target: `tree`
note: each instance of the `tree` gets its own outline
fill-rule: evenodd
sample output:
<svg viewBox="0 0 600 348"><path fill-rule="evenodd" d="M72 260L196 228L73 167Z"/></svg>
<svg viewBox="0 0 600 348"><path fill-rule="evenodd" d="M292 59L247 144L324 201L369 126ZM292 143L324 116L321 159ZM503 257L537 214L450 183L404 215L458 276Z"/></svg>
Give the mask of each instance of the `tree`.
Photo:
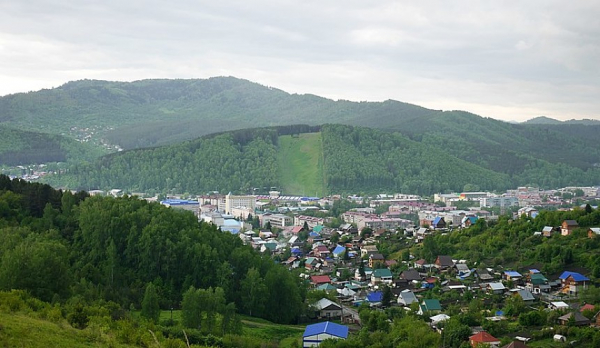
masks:
<svg viewBox="0 0 600 348"><path fill-rule="evenodd" d="M241 283L241 289L243 308L245 312L252 316L262 316L265 308L267 290L258 270L255 268L250 268Z"/></svg>
<svg viewBox="0 0 600 348"><path fill-rule="evenodd" d="M308 225L307 221L304 221L303 227L302 229L303 231L307 231L307 233L310 229Z"/></svg>
<svg viewBox="0 0 600 348"><path fill-rule="evenodd" d="M156 288L151 282L147 285L142 303L142 307L140 315L143 317L155 322L158 322L160 316L159 297Z"/></svg>
<svg viewBox="0 0 600 348"><path fill-rule="evenodd" d="M182 319L184 327L199 329L202 323L202 310L199 295L196 290L192 285L183 295L181 306L182 312Z"/></svg>
<svg viewBox="0 0 600 348"><path fill-rule="evenodd" d="M390 304L393 296L392 292L390 287L386 285L383 286L382 302L382 306L385 307L389 307Z"/></svg>

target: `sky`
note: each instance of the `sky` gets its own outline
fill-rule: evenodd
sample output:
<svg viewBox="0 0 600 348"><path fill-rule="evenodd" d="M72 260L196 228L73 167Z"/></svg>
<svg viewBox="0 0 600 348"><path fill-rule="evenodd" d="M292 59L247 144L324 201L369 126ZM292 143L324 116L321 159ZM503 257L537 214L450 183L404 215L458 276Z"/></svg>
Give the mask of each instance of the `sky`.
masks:
<svg viewBox="0 0 600 348"><path fill-rule="evenodd" d="M380 101L391 99L440 110L465 110L484 116L510 121L522 121L542 115L558 119L600 119L600 2L539 0L521 1L463 0L459 1L269 0L236 1L172 0L85 0L0 0L0 96L57 87L71 80L90 79L129 81L151 78L207 78L217 76L235 76L292 93L320 95L327 98L357 101Z"/></svg>

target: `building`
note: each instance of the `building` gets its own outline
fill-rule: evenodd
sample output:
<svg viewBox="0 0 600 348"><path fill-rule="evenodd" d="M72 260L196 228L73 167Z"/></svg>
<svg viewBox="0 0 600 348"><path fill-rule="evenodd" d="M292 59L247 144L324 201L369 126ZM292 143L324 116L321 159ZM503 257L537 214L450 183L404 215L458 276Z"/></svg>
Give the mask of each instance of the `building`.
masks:
<svg viewBox="0 0 600 348"><path fill-rule="evenodd" d="M257 197L253 195L233 195L230 193L225 196L220 198L217 204L219 211L226 214L232 214L233 208L241 208L241 207L249 209L253 211L256 206L256 201Z"/></svg>
<svg viewBox="0 0 600 348"><path fill-rule="evenodd" d="M576 294L581 291L587 289L590 279L579 273L566 271L559 276L560 281L561 279L562 291L563 293Z"/></svg>
<svg viewBox="0 0 600 348"><path fill-rule="evenodd" d="M313 306L318 313L318 317L323 318L340 318L342 315L342 307L336 303L326 298L322 298L322 299L316 302Z"/></svg>
<svg viewBox="0 0 600 348"><path fill-rule="evenodd" d="M310 216L299 215L294 217L293 225L298 226L304 226L305 221L307 225L310 229L311 229L319 225L323 225L325 221L323 218L321 218Z"/></svg>
<svg viewBox="0 0 600 348"><path fill-rule="evenodd" d="M491 208L498 207L502 208L511 207L519 207L519 199L516 197L507 197L501 196L499 197L486 197L481 199L480 203L480 207L485 208Z"/></svg>
<svg viewBox="0 0 600 348"><path fill-rule="evenodd" d="M293 221L294 220L290 217L286 215L282 214L263 214L261 217L261 227L265 227L270 221L271 227L274 227L282 229L287 226L291 226Z"/></svg>
<svg viewBox="0 0 600 348"><path fill-rule="evenodd" d="M478 333L469 337L469 343L470 343L472 347L486 346L487 347L499 347L500 345L500 340L494 337L488 333L484 331L482 331Z"/></svg>
<svg viewBox="0 0 600 348"><path fill-rule="evenodd" d="M566 236L571 235L574 229L578 227L579 227L577 221L573 220L564 220L561 225L561 235Z"/></svg>
<svg viewBox="0 0 600 348"><path fill-rule="evenodd" d="M311 347L315 347L319 346L321 342L327 339L346 339L348 336L348 327L343 325L338 324L327 321L328 322L324 322L310 325L307 326L303 335L303 347L306 348Z"/></svg>

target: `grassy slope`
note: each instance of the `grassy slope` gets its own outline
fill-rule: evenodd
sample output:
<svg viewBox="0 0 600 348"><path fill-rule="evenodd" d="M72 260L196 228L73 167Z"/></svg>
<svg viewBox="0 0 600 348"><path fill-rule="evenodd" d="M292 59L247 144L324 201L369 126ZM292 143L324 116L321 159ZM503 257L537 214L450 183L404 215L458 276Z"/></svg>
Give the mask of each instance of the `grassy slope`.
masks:
<svg viewBox="0 0 600 348"><path fill-rule="evenodd" d="M0 312L0 347L96 347L107 344L104 342L97 341L88 330L79 331L66 324L62 325L47 321L30 317L22 314Z"/></svg>
<svg viewBox="0 0 600 348"><path fill-rule="evenodd" d="M323 153L321 133L304 133L298 137L284 136L279 137L278 159L279 169L279 176L283 194L294 194L312 196L321 196L325 194L325 186L323 172L323 168L322 153Z"/></svg>

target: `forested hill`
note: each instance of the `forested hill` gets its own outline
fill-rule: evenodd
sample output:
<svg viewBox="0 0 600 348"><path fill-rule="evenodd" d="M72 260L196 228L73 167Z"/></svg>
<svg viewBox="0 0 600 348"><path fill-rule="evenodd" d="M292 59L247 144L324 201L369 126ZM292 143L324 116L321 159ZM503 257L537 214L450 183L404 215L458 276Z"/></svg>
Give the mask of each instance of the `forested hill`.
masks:
<svg viewBox="0 0 600 348"><path fill-rule="evenodd" d="M52 162L72 162L91 161L106 153L106 151L88 144L78 142L73 139L59 135L25 131L14 129L0 125L0 164L10 166L28 164L38 164Z"/></svg>
<svg viewBox="0 0 600 348"><path fill-rule="evenodd" d="M512 157L490 152L470 163L431 143L415 141L400 133L385 132L367 128L338 125L325 125L321 127L297 126L241 130L208 136L180 144L148 149L132 150L106 156L91 164L74 167L68 173L49 178L51 185L80 189L101 189L120 188L128 191L153 193L170 192L199 194L216 190L222 192L251 192L252 188L278 187L287 194L378 192L387 191L426 194L448 190L462 191L466 187L485 190L502 190L520 185L537 185L544 187L597 184L600 180L600 168L581 169L561 163L552 163L538 157L520 154L521 162L514 162Z"/></svg>
<svg viewBox="0 0 600 348"><path fill-rule="evenodd" d="M454 156L487 168L497 163L516 163L510 174L514 174L533 157L555 164L564 163L585 170L598 164L600 156L600 143L581 136L580 129L586 126L586 134L600 134L600 125L559 124L550 126L537 124L511 124L461 111L439 111L391 100L383 102L365 102L335 101L312 95L297 95L232 77L220 77L211 79L169 80L145 80L133 82L114 82L87 80L71 82L57 88L28 93L9 95L0 98L0 122L15 128L76 136L83 132L98 143L100 138L128 149L178 143L184 140L190 140L206 134L247 128L297 124L321 125L326 123L359 126L399 132L414 140L443 149ZM505 171L501 168L490 168L496 171Z"/></svg>

